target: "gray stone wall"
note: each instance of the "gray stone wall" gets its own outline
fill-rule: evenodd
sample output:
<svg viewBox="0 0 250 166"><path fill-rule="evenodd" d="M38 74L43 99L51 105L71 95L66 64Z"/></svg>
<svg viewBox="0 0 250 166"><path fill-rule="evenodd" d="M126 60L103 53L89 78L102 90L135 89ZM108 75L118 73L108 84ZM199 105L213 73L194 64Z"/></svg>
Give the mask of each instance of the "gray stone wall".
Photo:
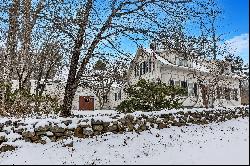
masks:
<svg viewBox="0 0 250 166"><path fill-rule="evenodd" d="M87 138L106 133L115 133L113 134L128 132L140 132L154 128L161 129L166 128L170 128L171 126L175 126L204 125L211 123L221 122L236 118L243 117L249 117L249 107L237 107L230 109L219 109L199 111L194 112L188 111L186 112L180 111L176 113L168 113L156 115L148 115L142 114L138 116L134 116L130 114L128 114L123 117L119 117L119 116L112 121L104 121L91 119L91 120L82 118L74 125L72 125L72 120L69 119L61 122L61 124L50 122L49 124L42 127L35 127L35 124L32 130L26 128L27 124L23 123L20 123L20 120L10 120L0 123L0 133L2 133L0 136L0 144L9 140L2 134L8 134L12 129L12 132L21 135L18 139L22 139L29 142L46 144L46 138L52 141L58 141L70 137Z"/></svg>

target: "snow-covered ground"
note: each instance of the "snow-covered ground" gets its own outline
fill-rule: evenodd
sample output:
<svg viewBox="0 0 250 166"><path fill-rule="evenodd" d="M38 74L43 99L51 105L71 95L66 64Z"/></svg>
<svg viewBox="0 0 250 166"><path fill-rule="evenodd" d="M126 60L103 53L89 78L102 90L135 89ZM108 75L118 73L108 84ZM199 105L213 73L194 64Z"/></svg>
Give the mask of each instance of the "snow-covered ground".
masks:
<svg viewBox="0 0 250 166"><path fill-rule="evenodd" d="M249 164L249 118L241 118L219 123L214 123L203 126L198 125L179 127L173 127L160 130L156 129L152 129L149 131L145 131L139 134L135 133L115 134L109 134L102 136L98 136L95 138L84 139L76 138L73 139L73 147L62 147L66 143L71 143L70 139L59 142L51 142L44 145L18 141L11 143L19 147L15 151L11 152L0 153L0 164Z"/></svg>

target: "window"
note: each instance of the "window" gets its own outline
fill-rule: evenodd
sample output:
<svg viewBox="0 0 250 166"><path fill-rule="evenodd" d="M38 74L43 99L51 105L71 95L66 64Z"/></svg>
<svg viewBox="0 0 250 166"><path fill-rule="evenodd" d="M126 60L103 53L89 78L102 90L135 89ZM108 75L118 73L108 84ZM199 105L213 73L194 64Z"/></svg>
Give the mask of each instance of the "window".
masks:
<svg viewBox="0 0 250 166"><path fill-rule="evenodd" d="M187 88L187 81L181 81L181 87L183 88Z"/></svg>
<svg viewBox="0 0 250 166"><path fill-rule="evenodd" d="M188 62L188 66L191 67L193 67L193 63L190 59Z"/></svg>
<svg viewBox="0 0 250 166"><path fill-rule="evenodd" d="M148 62L147 60L145 63L145 72L147 73L149 69Z"/></svg>
<svg viewBox="0 0 250 166"><path fill-rule="evenodd" d="M176 65L179 65L179 58L176 58Z"/></svg>
<svg viewBox="0 0 250 166"><path fill-rule="evenodd" d="M170 80L169 82L170 86L174 86L174 80Z"/></svg>
<svg viewBox="0 0 250 166"><path fill-rule="evenodd" d="M183 60L183 63L186 68L188 65L187 60Z"/></svg>
<svg viewBox="0 0 250 166"><path fill-rule="evenodd" d="M187 90L188 92L187 81L181 81L181 87ZM189 94L184 94L187 95Z"/></svg>
<svg viewBox="0 0 250 166"><path fill-rule="evenodd" d="M239 90L235 89L233 91L233 100L238 101L238 91Z"/></svg>
<svg viewBox="0 0 250 166"><path fill-rule="evenodd" d="M140 65L140 77L142 74L142 62Z"/></svg>
<svg viewBox="0 0 250 166"><path fill-rule="evenodd" d="M140 74L140 68L139 64L136 64L137 72L137 74L135 75L139 76Z"/></svg>
<svg viewBox="0 0 250 166"><path fill-rule="evenodd" d="M179 59L179 64L177 65L182 66L183 66L183 60L181 59Z"/></svg>
<svg viewBox="0 0 250 166"><path fill-rule="evenodd" d="M180 86L180 81L175 81L175 85Z"/></svg>
<svg viewBox="0 0 250 166"><path fill-rule="evenodd" d="M226 100L230 100L230 89L229 88L225 88L225 98Z"/></svg>
<svg viewBox="0 0 250 166"><path fill-rule="evenodd" d="M217 95L217 99L220 99L222 95L222 88L221 87L217 87L217 91L216 89L217 93L216 97Z"/></svg>
<svg viewBox="0 0 250 166"><path fill-rule="evenodd" d="M89 102L90 101L87 97L85 100L85 102Z"/></svg>
<svg viewBox="0 0 250 166"><path fill-rule="evenodd" d="M115 101L117 101L117 93L115 93Z"/></svg>
<svg viewBox="0 0 250 166"><path fill-rule="evenodd" d="M119 90L118 96L118 100L121 100L121 90Z"/></svg>
<svg viewBox="0 0 250 166"><path fill-rule="evenodd" d="M194 84L192 83L188 83L188 95L190 96L194 96Z"/></svg>

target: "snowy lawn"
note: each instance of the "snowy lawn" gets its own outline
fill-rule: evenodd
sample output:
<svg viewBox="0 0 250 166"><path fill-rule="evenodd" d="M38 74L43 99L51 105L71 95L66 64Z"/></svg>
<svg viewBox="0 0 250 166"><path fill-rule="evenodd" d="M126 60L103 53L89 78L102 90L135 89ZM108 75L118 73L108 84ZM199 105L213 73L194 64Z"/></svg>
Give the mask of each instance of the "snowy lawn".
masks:
<svg viewBox="0 0 250 166"><path fill-rule="evenodd" d="M240 118L220 123L214 123L203 126L196 125L180 127L173 127L160 130L155 129L151 129L151 131L145 131L139 134L135 133L115 134L108 134L104 136L99 136L95 138L84 139L76 138L73 139L73 147L63 147L64 144L72 142L70 139L55 143L51 142L44 145L18 141L11 143L13 145L19 146L15 151L11 152L0 153L0 164L249 164L249 118Z"/></svg>

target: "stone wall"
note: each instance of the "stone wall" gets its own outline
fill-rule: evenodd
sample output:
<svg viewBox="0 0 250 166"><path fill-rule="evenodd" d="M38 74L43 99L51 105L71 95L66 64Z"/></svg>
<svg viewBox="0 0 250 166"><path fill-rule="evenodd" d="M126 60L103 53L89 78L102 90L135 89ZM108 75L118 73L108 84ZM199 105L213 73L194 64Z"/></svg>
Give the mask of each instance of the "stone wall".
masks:
<svg viewBox="0 0 250 166"><path fill-rule="evenodd" d="M205 125L214 122L221 122L235 118L244 117L249 117L249 107L236 107L238 108L226 109L205 110L201 111L180 111L176 113L168 113L156 115L147 115L143 114L136 116L129 114L125 114L125 116L116 118L112 121L104 121L91 119L91 120L82 118L72 125L73 121L69 119L63 121L62 120L60 124L51 122L47 125L36 127L35 123L32 130L27 128L28 125L19 121L21 120L10 120L0 123L0 144L9 140L4 135L12 133L20 135L20 137L15 140L22 139L29 142L45 144L48 139L52 141L58 141L67 138L71 137L86 138L110 132L112 133L135 132L141 132L147 130L151 128L155 128L159 129L168 128L172 126L187 126L195 124L198 125Z"/></svg>

